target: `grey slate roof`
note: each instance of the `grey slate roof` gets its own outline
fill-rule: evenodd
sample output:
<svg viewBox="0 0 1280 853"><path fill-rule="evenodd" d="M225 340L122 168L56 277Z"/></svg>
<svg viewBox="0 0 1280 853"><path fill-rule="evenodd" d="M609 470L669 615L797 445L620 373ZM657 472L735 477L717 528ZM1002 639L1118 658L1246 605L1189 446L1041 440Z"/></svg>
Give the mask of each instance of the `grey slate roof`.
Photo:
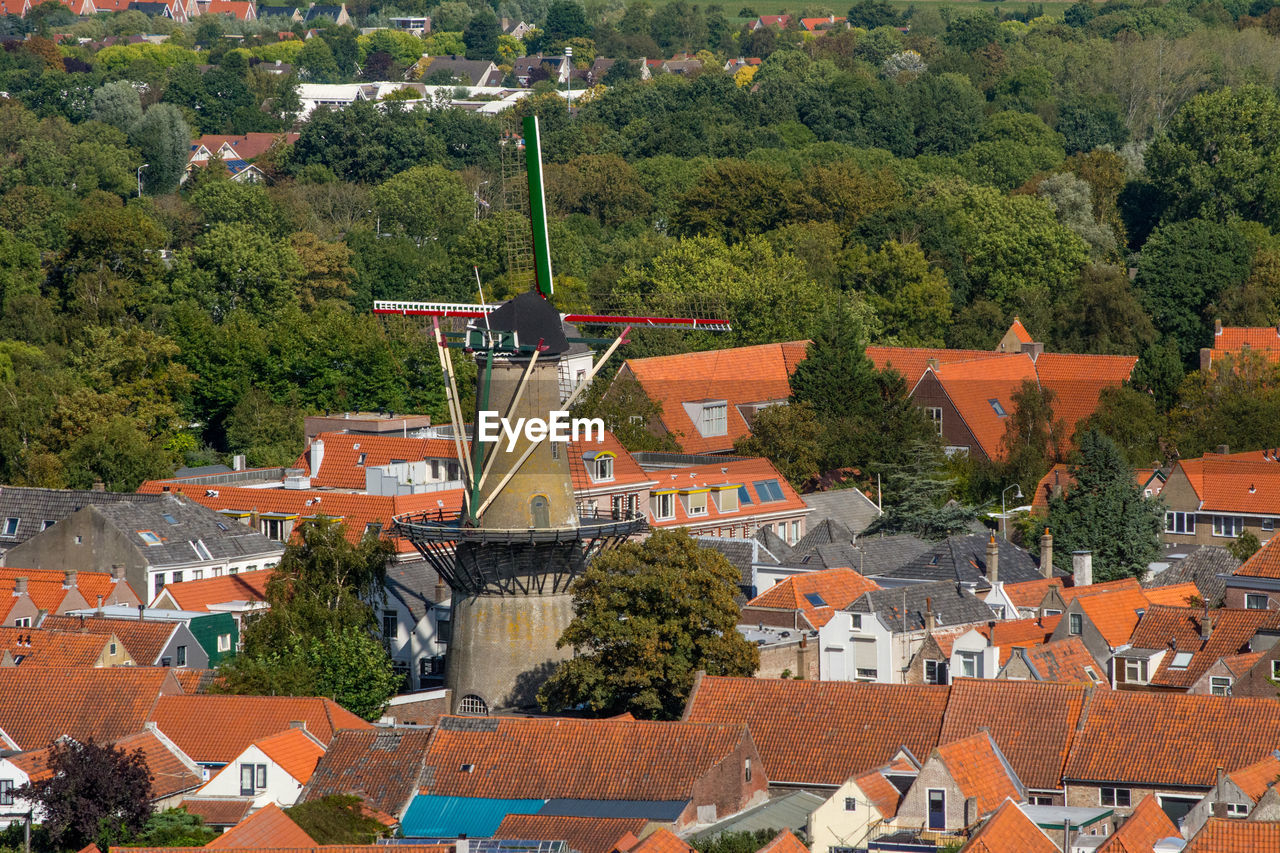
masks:
<svg viewBox="0 0 1280 853"><path fill-rule="evenodd" d="M828 518L809 524L806 534L794 545L794 551L803 555L819 545L837 544L852 545L856 539L856 533L841 522Z"/></svg>
<svg viewBox="0 0 1280 853"><path fill-rule="evenodd" d="M414 560L405 562L397 562L388 566L386 572L386 590L403 602L416 622L420 621L436 602L435 587L440 577L426 560ZM445 600L450 596L446 586Z"/></svg>
<svg viewBox="0 0 1280 853"><path fill-rule="evenodd" d="M292 6L259 5L257 13L259 18L270 16L278 16L291 17L300 11L298 7Z"/></svg>
<svg viewBox="0 0 1280 853"><path fill-rule="evenodd" d="M115 503L123 501L146 502L160 501L160 496L85 490L66 490L5 486L0 489L0 534L4 533L6 519L18 518L17 533L11 537L0 535L0 549L7 549L20 544L40 532L44 527L46 521L59 522L87 505Z"/></svg>
<svg viewBox="0 0 1280 853"><path fill-rule="evenodd" d="M1195 583L1202 599L1212 608L1220 606L1225 595L1225 580L1217 576L1231 573L1242 564L1225 547L1204 545L1193 550L1183 558L1174 563L1142 585L1149 588L1167 586L1188 582Z"/></svg>
<svg viewBox="0 0 1280 853"><path fill-rule="evenodd" d="M950 581L938 581L877 590L866 593L847 607L845 611L877 614L893 631L924 629L927 602L931 603L937 626L943 626L988 621L996 617L990 607L960 584Z"/></svg>
<svg viewBox="0 0 1280 853"><path fill-rule="evenodd" d="M498 72L497 82L492 79L494 66L492 62L480 60L471 60L455 55L433 57L421 76L423 81L443 70L447 71L455 77L467 80L470 86L500 85L502 73Z"/></svg>
<svg viewBox="0 0 1280 853"><path fill-rule="evenodd" d="M855 543L835 542L814 545L807 553L803 553L797 548L792 557L783 561L785 565L798 568L819 569L847 567L866 575L888 575L930 549L933 543L908 534L881 536L858 539Z"/></svg>
<svg viewBox="0 0 1280 853"><path fill-rule="evenodd" d="M201 540L214 560L234 560L248 557L277 555L283 552L284 546L253 529L226 518L218 513L192 501L181 499L171 494L164 494L157 500L125 501L94 506L94 510L125 535L136 546L152 567L180 566L203 561L192 543ZM148 545L137 533L141 530L151 531L162 540L160 545Z"/></svg>
<svg viewBox="0 0 1280 853"><path fill-rule="evenodd" d="M986 550L990 535L986 534L952 535L916 557L900 568L883 574L894 579L927 581L942 580L957 581L970 584L986 583L987 577ZM1002 538L996 538L999 549L999 579L1007 584L1042 579L1038 566L1029 553Z"/></svg>
<svg viewBox="0 0 1280 853"><path fill-rule="evenodd" d="M304 17L304 22L310 22L319 17L326 17L336 22L342 11L342 7L338 5L323 5L317 4L310 7L307 11Z"/></svg>
<svg viewBox="0 0 1280 853"><path fill-rule="evenodd" d="M695 834L693 839L710 839L726 832L769 830L775 832L783 828L794 830L804 830L812 812L825 802L825 798L810 791L797 790L772 798L757 806L746 811L730 816Z"/></svg>
<svg viewBox="0 0 1280 853"><path fill-rule="evenodd" d="M834 490L801 495L801 499L813 510L809 518L810 530L819 521L828 519L836 521L854 534L861 534L881 513L872 501L856 489L839 489Z"/></svg>
<svg viewBox="0 0 1280 853"><path fill-rule="evenodd" d="M766 538L758 535L749 539L701 536L696 538L697 544L702 547L714 549L724 555L739 571L741 579L739 586L742 592L738 597L740 604L745 602L753 591L753 565L779 565L781 560L762 540ZM785 549L787 547L781 539L772 534Z"/></svg>

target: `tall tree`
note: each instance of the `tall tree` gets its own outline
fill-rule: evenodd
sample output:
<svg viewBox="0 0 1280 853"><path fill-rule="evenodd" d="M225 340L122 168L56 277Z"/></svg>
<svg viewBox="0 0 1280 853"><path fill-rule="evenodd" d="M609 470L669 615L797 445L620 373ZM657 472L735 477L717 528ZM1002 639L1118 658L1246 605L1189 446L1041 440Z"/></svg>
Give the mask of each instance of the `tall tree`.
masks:
<svg viewBox="0 0 1280 853"><path fill-rule="evenodd" d="M191 131L178 108L170 104L161 103L151 106L132 127L129 132L130 142L139 149L148 166L143 176L144 188L149 194L156 195L168 192L177 186L186 166L190 151Z"/></svg>
<svg viewBox="0 0 1280 853"><path fill-rule="evenodd" d="M1062 449L1069 435L1067 426L1055 416L1053 405L1056 394L1050 389L1043 388L1034 380L1027 379L1011 398L1014 408L1006 421L1003 445L1006 452L1003 468L1006 481L1020 485L1024 494L1031 494L1039 480L1053 464L1061 460Z"/></svg>
<svg viewBox="0 0 1280 853"><path fill-rule="evenodd" d="M33 802L43 817L43 826L58 849L74 850L95 842L100 849L127 841L145 825L151 813L152 778L141 749L129 754L108 745L63 740L53 743L49 760L50 775L35 782L28 782L15 791L16 797Z"/></svg>
<svg viewBox="0 0 1280 853"><path fill-rule="evenodd" d="M720 552L701 548L683 531L658 530L642 543L630 542L597 557L572 586L575 616L557 645L576 649L575 657L562 663L538 693L539 706L550 713L579 708L603 717L628 712L647 719L678 719L699 669L713 675L752 676L759 662L758 651L736 629L739 613L734 599L741 575Z"/></svg>
<svg viewBox="0 0 1280 853"><path fill-rule="evenodd" d="M951 499L956 485L953 478L947 476L945 457L936 442L917 442L912 449L913 453L905 462L887 467L882 480L883 513L868 527L866 534L883 533L891 534L910 533L929 539L939 540L968 529L977 518L977 509Z"/></svg>
<svg viewBox="0 0 1280 853"><path fill-rule="evenodd" d="M93 98L93 116L95 120L105 123L127 133L132 126L142 117L143 111L138 91L131 82L124 80L116 80L105 84L95 91Z"/></svg>
<svg viewBox="0 0 1280 853"><path fill-rule="evenodd" d="M484 7L471 17L463 31L463 39L466 46L466 58L473 60L493 60L498 54L498 41L501 31L496 14L489 7Z"/></svg>
<svg viewBox="0 0 1280 853"><path fill-rule="evenodd" d="M751 432L737 440L733 446L736 455L768 458L785 478L797 489L819 473L819 461L822 455L821 426L811 404L803 401L791 404L770 406L756 413L751 425Z"/></svg>
<svg viewBox="0 0 1280 853"><path fill-rule="evenodd" d="M1055 562L1062 568L1070 568L1072 551L1091 550L1095 582L1126 577L1141 577L1147 570L1148 564L1161 555L1160 533L1163 527L1163 509L1159 501L1145 497L1130 468L1114 442L1092 430L1081 436L1079 449L1069 469L1075 483L1063 494L1050 498L1048 524L1055 538Z"/></svg>

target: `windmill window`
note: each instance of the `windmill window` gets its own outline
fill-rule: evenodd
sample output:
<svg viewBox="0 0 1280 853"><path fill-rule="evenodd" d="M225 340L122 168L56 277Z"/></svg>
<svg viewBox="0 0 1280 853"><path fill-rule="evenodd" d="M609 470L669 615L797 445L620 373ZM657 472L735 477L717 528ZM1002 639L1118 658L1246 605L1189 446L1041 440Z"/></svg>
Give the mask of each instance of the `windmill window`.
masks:
<svg viewBox="0 0 1280 853"><path fill-rule="evenodd" d="M992 398L988 400L988 401L997 416L1002 418L1007 416L1007 412L1003 407L998 399Z"/></svg>
<svg viewBox="0 0 1280 853"><path fill-rule="evenodd" d="M462 698L459 704L458 711L459 715L476 716L487 716L489 712L487 704L482 698L473 694L468 694Z"/></svg>

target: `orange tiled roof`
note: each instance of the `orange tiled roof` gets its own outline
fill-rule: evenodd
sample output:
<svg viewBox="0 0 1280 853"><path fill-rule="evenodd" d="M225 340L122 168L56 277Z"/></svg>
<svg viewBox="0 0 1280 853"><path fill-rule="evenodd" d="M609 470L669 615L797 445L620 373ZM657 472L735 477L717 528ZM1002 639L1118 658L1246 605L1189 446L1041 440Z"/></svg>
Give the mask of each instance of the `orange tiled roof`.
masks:
<svg viewBox="0 0 1280 853"><path fill-rule="evenodd" d="M727 522L774 513L808 513L809 508L767 458L741 458L713 464L661 470L650 475L658 484L652 487L653 493L689 489L702 489L729 484L746 485L752 503L740 502L737 511L719 511L713 498L708 499L705 515L689 516L681 500L676 500L674 518L659 521L653 514L656 510L656 502L650 502L650 525L659 528L671 528L693 525L704 526L721 519ZM766 502L754 483L773 480L781 490L782 500Z"/></svg>
<svg viewBox="0 0 1280 853"><path fill-rule="evenodd" d="M1280 849L1280 821L1244 821L1237 819L1210 817L1200 832L1192 838L1184 849L1184 853L1255 853Z"/></svg>
<svg viewBox="0 0 1280 853"><path fill-rule="evenodd" d="M146 730L117 740L113 746L129 754L140 749L145 757L146 764L152 775L152 799L157 800L174 796L200 787L203 783L202 775L192 760L153 731Z"/></svg>
<svg viewBox="0 0 1280 853"><path fill-rule="evenodd" d="M493 834L494 839L547 840L562 840L568 843L569 849L581 853L609 853L616 848L618 842L626 833L637 834L649 823L646 818L610 818L576 817L528 814L507 814Z"/></svg>
<svg viewBox="0 0 1280 853"><path fill-rule="evenodd" d="M1131 814L1109 838L1098 848L1097 853L1144 853L1151 850L1154 844L1161 839L1172 837L1181 838L1181 833L1164 812L1153 794L1148 794L1137 806Z"/></svg>
<svg viewBox="0 0 1280 853"><path fill-rule="evenodd" d="M997 461L1003 460L1007 452L1003 441L1007 422L1017 408L1012 398L1027 381L1036 381L1036 366L1030 357L1021 354L995 355L989 353L983 360L943 364L933 372L954 407L977 441L980 450L987 458ZM1005 414L997 412L996 403Z"/></svg>
<svg viewBox="0 0 1280 853"><path fill-rule="evenodd" d="M115 635L128 651L136 664L142 666L158 665L163 651L182 623L92 616L49 616L42 623L43 627L71 634L87 634L105 637Z"/></svg>
<svg viewBox="0 0 1280 853"><path fill-rule="evenodd" d="M143 729L163 691L175 693L181 689L169 670L157 668L118 667L102 668L63 668L22 665L18 667L0 667L0 729L14 741L20 750L42 749L64 734L80 741L112 741Z"/></svg>
<svg viewBox="0 0 1280 853"><path fill-rule="evenodd" d="M1015 316L1010 328L1006 334L1012 333L1019 343L1032 343L1034 339L1021 322L1019 318Z"/></svg>
<svg viewBox="0 0 1280 853"><path fill-rule="evenodd" d="M895 817L902 798L902 793L884 774L881 770L875 770L857 777L855 783L859 789L868 799L886 821Z"/></svg>
<svg viewBox="0 0 1280 853"><path fill-rule="evenodd" d="M265 602L265 589L272 572L267 570L253 572L248 572L167 584L163 589L174 601L180 609L188 611L208 611L210 605L238 601Z"/></svg>
<svg viewBox="0 0 1280 853"><path fill-rule="evenodd" d="M497 717L480 720L447 716L440 719L426 753L423 794L470 797L515 797L668 800L689 799L697 780L751 737L742 723L713 724L665 723L643 721Z"/></svg>
<svg viewBox="0 0 1280 853"><path fill-rule="evenodd" d="M304 847L314 845L315 841L274 803L269 803L243 821L217 837L206 845L204 849L274 849L284 847Z"/></svg>
<svg viewBox="0 0 1280 853"><path fill-rule="evenodd" d="M1088 693L1083 686L1049 682L963 679L954 681L939 738L941 743L952 742L988 730L1022 782L1029 787L1040 790L1056 790L1061 788L1062 773Z"/></svg>
<svg viewBox="0 0 1280 853"><path fill-rule="evenodd" d="M1071 636L1063 639L1027 649L1025 653L1028 661L1043 680L1079 684L1090 684L1097 683L1089 675L1085 668L1091 669L1100 679L1105 671L1100 667L1079 636Z"/></svg>
<svg viewBox="0 0 1280 853"><path fill-rule="evenodd" d="M1144 588L1144 594L1151 605L1164 605L1178 607L1194 606L1190 602L1201 598L1198 588L1193 581L1168 586Z"/></svg>
<svg viewBox="0 0 1280 853"><path fill-rule="evenodd" d="M950 687L720 677L708 676L701 679L687 703L685 720L709 723L746 723L758 748L769 779L776 783L839 785L851 776L885 765L904 745L916 755L927 755L938 743Z"/></svg>
<svg viewBox="0 0 1280 853"><path fill-rule="evenodd" d="M389 465L394 461L418 461L426 459L457 460L456 446L452 440L403 437L391 435L369 435L335 432L322 432L315 439L323 441L323 453L319 470L312 469L312 446L308 446L293 465L305 470L311 478L312 486L363 490L366 485L366 468Z"/></svg>
<svg viewBox="0 0 1280 853"><path fill-rule="evenodd" d="M801 610L812 627L820 627L830 621L835 612L869 591L880 589L879 584L848 568L837 568L792 576L780 582L746 604L747 607L778 609L790 611ZM824 604L818 604L809 596L815 596Z"/></svg>
<svg viewBox="0 0 1280 853"><path fill-rule="evenodd" d="M310 780L318 762L325 752L325 748L303 730L296 728L290 728L257 741L253 744L297 781L304 785Z"/></svg>
<svg viewBox="0 0 1280 853"><path fill-rule="evenodd" d="M183 799L177 806L191 814L198 815L208 826L230 826L240 823L252 808L254 801L254 797L208 797L192 796Z"/></svg>
<svg viewBox="0 0 1280 853"><path fill-rule="evenodd" d="M15 581L22 576L28 579L28 595L36 607L51 614L62 612L66 603L68 607L81 606L96 606L98 596L102 595L104 604L136 604L140 600L124 579L114 580L109 572L77 572L76 588L85 604L68 600L69 589L65 587L66 575L65 571L32 569L17 567L0 567L0 620L6 615L12 604Z"/></svg>
<svg viewBox="0 0 1280 853"><path fill-rule="evenodd" d="M1228 778L1256 803L1259 799L1280 777L1280 757L1273 753L1253 764L1248 765L1228 774Z"/></svg>
<svg viewBox="0 0 1280 853"><path fill-rule="evenodd" d="M996 811L974 834L961 850L961 853L1058 853L1058 848L1012 800L1003 803Z"/></svg>
<svg viewBox="0 0 1280 853"><path fill-rule="evenodd" d="M1251 652L1229 656L1222 658L1222 662L1232 674L1238 678L1242 676L1247 672L1259 661L1265 652Z"/></svg>
<svg viewBox="0 0 1280 853"><path fill-rule="evenodd" d="M759 849L758 853L809 853L808 848L788 829L783 829L770 841Z"/></svg>
<svg viewBox="0 0 1280 853"><path fill-rule="evenodd" d="M6 649L16 662L22 665L35 665L57 667L95 667L106 650L109 641L108 637L74 634L40 629L0 627L0 658Z"/></svg>
<svg viewBox="0 0 1280 853"><path fill-rule="evenodd" d="M1207 611L1212 625L1204 625L1205 613L1201 608L1151 605L1130 638L1130 645L1138 649L1168 649L1156 671L1149 676L1152 686L1186 688L1192 685L1219 659L1241 653L1259 629L1280 627L1280 611L1237 609L1223 609ZM1177 652L1190 653L1192 657L1185 666L1173 668ZM1204 627L1212 627L1207 640L1202 639Z"/></svg>
<svg viewBox="0 0 1280 853"><path fill-rule="evenodd" d="M1273 537L1263 544L1261 548L1251 556L1232 573L1236 576L1266 578L1280 578L1280 537Z"/></svg>
<svg viewBox="0 0 1280 853"><path fill-rule="evenodd" d="M1089 417L1097 410L1100 394L1106 388L1118 386L1129 379L1137 361L1137 356L1105 355L1086 355L1044 352L1037 357L1035 366L1041 385L1055 392L1053 407L1055 418L1064 422L1067 433L1062 444L1068 445L1078 422Z"/></svg>
<svg viewBox="0 0 1280 853"><path fill-rule="evenodd" d="M1280 330L1276 326L1260 327L1230 327L1224 326L1215 331L1212 349L1213 356L1239 352L1248 349L1260 352L1271 363L1280 361Z"/></svg>
<svg viewBox="0 0 1280 853"><path fill-rule="evenodd" d="M271 844L265 848L260 846L231 846L216 848L225 853L259 853L266 848L273 853L386 853L386 845L373 844L367 845L317 845L313 844L306 846L287 846ZM110 853L193 853L211 848L212 843L203 848L183 847L110 847ZM399 844L395 845L398 853L456 853L455 844Z"/></svg>
<svg viewBox="0 0 1280 853"><path fill-rule="evenodd" d="M625 853L691 853L692 848L665 827L660 827L628 849Z"/></svg>
<svg viewBox="0 0 1280 853"><path fill-rule="evenodd" d="M228 14L242 21L250 20L256 18L256 12L252 0L210 0L203 14Z"/></svg>
<svg viewBox="0 0 1280 853"><path fill-rule="evenodd" d="M1273 698L1252 698L1116 691L1094 691L1083 727L1075 737L1063 778L1083 782L1113 782L1154 787L1165 785L1208 788L1215 783L1218 766L1230 772L1266 757L1280 741L1280 704Z"/></svg>
<svg viewBox="0 0 1280 853"><path fill-rule="evenodd" d="M1099 595L1083 595L1078 597L1079 606L1109 645L1114 648L1127 644L1139 621L1138 611L1147 609L1149 605L1143 589L1120 589Z"/></svg>
<svg viewBox="0 0 1280 853"><path fill-rule="evenodd" d="M1004 591L1016 607L1031 609L1037 608L1043 600L1050 587L1063 587L1063 581L1058 578L1043 578L1035 580L1004 585Z"/></svg>
<svg viewBox="0 0 1280 853"><path fill-rule="evenodd" d="M903 377L908 390L914 388L928 366L930 359L935 360L941 365L987 359L993 356L992 351L931 348L887 347L867 346L866 355L878 369L892 368Z"/></svg>
<svg viewBox="0 0 1280 853"><path fill-rule="evenodd" d="M296 133L251 132L241 135L204 135L193 141L192 146L202 146L212 154L216 154L225 145L229 145L234 151L237 158L250 161L264 153L279 141L289 144L296 142L300 135Z"/></svg>
<svg viewBox="0 0 1280 853"><path fill-rule="evenodd" d="M1019 800L1023 797L1017 781L1009 772L1000 758L998 750L987 732L981 732L971 736L939 745L934 753L946 768L964 798L976 798L979 816L991 813L1007 798Z"/></svg>
<svg viewBox="0 0 1280 853"><path fill-rule="evenodd" d="M987 627L983 632L988 638L992 646L999 648L1001 665L1007 662L1014 648L1029 648L1044 644L1053 633L1061 619L1060 615L1045 617L998 621Z"/></svg>
<svg viewBox="0 0 1280 853"><path fill-rule="evenodd" d="M953 652L955 641L969 632L975 629L975 625L965 624L957 626L952 626L934 629L931 634L940 651L949 658Z"/></svg>
<svg viewBox="0 0 1280 853"><path fill-rule="evenodd" d="M1142 591L1141 585L1135 578L1126 577L1116 580L1081 586L1062 586L1058 593L1066 605L1077 598L1121 591Z"/></svg>
<svg viewBox="0 0 1280 853"><path fill-rule="evenodd" d="M329 699L318 697L300 697L213 695L165 696L158 701L151 718L185 752L199 763L227 763L233 760L251 744L265 737L289 729L291 721L304 721L310 733L323 743L328 743L339 729L350 728L369 729L371 725ZM210 727L209 720L217 720L219 725Z"/></svg>

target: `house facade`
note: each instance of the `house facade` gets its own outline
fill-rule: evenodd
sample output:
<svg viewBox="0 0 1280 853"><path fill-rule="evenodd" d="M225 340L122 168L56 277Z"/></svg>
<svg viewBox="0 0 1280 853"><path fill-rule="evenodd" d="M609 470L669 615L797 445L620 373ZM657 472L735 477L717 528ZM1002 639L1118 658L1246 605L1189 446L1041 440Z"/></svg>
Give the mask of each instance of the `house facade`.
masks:
<svg viewBox="0 0 1280 853"><path fill-rule="evenodd" d="M200 796L252 797L255 810L270 804L282 807L293 806L325 752L325 745L307 732L304 724L254 742L214 775L199 791Z"/></svg>

